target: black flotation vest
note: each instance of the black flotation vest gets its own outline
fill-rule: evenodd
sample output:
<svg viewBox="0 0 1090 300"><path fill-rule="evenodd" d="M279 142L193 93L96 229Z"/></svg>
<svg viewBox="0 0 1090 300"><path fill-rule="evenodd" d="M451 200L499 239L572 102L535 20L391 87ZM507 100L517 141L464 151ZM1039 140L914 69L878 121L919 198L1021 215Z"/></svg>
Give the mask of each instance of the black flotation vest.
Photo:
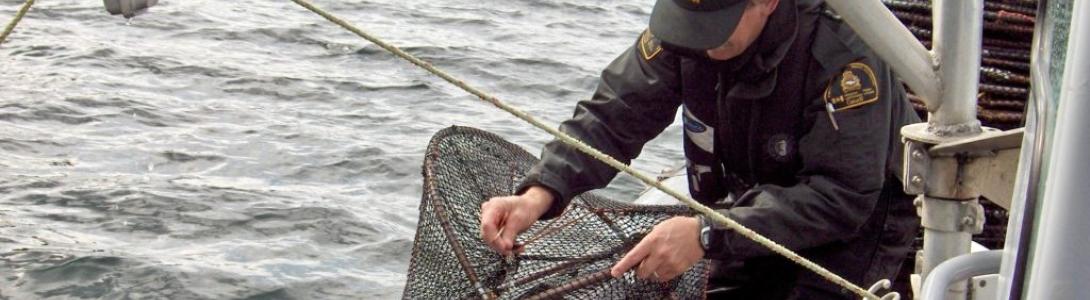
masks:
<svg viewBox="0 0 1090 300"><path fill-rule="evenodd" d="M681 94L683 99L684 150L686 158L690 192L694 199L706 204L731 205L729 198L736 198L755 185L767 183L785 185L795 184L795 173L802 167L797 152L798 140L812 125L813 120L806 120L804 110L820 94L822 83L807 81L813 79L809 75L817 66L809 51L817 19L813 14L800 13L797 20L781 20L799 28L793 32L770 33L792 36L781 38L781 43L791 43L780 47L776 45L758 45L756 53L743 55L752 55L742 67L711 63L705 60L683 58L681 65Z"/></svg>

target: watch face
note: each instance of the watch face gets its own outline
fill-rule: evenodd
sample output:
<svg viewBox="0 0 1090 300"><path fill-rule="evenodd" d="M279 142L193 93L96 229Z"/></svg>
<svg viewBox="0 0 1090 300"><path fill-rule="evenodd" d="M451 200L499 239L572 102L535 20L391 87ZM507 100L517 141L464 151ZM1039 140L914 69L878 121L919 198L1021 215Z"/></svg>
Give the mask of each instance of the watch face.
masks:
<svg viewBox="0 0 1090 300"><path fill-rule="evenodd" d="M710 243L711 229L711 228L707 226L703 226L701 229L700 236L700 243L702 247L705 251L709 250Z"/></svg>

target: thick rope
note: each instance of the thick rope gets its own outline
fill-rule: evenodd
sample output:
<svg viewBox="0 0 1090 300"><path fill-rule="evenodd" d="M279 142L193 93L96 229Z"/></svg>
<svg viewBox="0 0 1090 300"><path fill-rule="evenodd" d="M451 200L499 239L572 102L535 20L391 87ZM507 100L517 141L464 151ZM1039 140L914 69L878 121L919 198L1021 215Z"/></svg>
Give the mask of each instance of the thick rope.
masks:
<svg viewBox="0 0 1090 300"><path fill-rule="evenodd" d="M420 67L462 89L532 125L549 133L561 141L619 170L629 174L677 199L691 208L720 224L756 242L814 272L833 283L843 287L866 299L881 300L877 296L779 244L703 205L691 198L669 188L652 178L558 130L544 124L522 111L501 101L497 98L475 88L422 60L415 57L392 45L385 42L334 16L305 0L291 0L296 3L390 52Z"/></svg>
<svg viewBox="0 0 1090 300"><path fill-rule="evenodd" d="M4 30L0 36L0 44L3 44L6 39L12 32L16 26L22 19L29 10L32 5L34 4L35 0L27 0L17 13L14 19L6 26Z"/></svg>

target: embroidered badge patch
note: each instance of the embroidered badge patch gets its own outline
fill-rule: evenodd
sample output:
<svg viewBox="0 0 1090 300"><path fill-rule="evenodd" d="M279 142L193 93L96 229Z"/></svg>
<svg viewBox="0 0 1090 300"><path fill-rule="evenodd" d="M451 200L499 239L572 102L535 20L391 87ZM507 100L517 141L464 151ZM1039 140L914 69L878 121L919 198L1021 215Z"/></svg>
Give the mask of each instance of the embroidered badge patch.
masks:
<svg viewBox="0 0 1090 300"><path fill-rule="evenodd" d="M795 155L796 147L793 140L790 135L784 134L775 134L767 140L766 150L769 156L775 160L781 162L785 162L790 160Z"/></svg>
<svg viewBox="0 0 1090 300"><path fill-rule="evenodd" d="M880 92L877 87L876 78L873 71L868 65L859 62L855 62L846 66L843 70L841 74L829 82L823 96L825 102L832 106L833 111L837 111L859 107L868 104L878 101Z"/></svg>
<svg viewBox="0 0 1090 300"><path fill-rule="evenodd" d="M641 34L638 45L640 52L644 59L649 61L655 57L662 52L662 48L658 39L653 36L649 29L647 29Z"/></svg>

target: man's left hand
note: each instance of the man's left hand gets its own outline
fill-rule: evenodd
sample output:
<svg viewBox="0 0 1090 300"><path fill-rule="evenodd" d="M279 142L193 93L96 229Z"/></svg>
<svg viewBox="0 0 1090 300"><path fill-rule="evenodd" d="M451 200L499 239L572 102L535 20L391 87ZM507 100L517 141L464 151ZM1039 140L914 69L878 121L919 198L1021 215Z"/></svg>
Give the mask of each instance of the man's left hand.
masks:
<svg viewBox="0 0 1090 300"><path fill-rule="evenodd" d="M694 217L674 217L655 226L651 232L647 235L611 269L611 275L616 278L621 276L633 267L637 267L636 276L641 279L649 279L660 282L668 281L680 275L689 269L704 256L704 251L699 241L700 221Z"/></svg>

